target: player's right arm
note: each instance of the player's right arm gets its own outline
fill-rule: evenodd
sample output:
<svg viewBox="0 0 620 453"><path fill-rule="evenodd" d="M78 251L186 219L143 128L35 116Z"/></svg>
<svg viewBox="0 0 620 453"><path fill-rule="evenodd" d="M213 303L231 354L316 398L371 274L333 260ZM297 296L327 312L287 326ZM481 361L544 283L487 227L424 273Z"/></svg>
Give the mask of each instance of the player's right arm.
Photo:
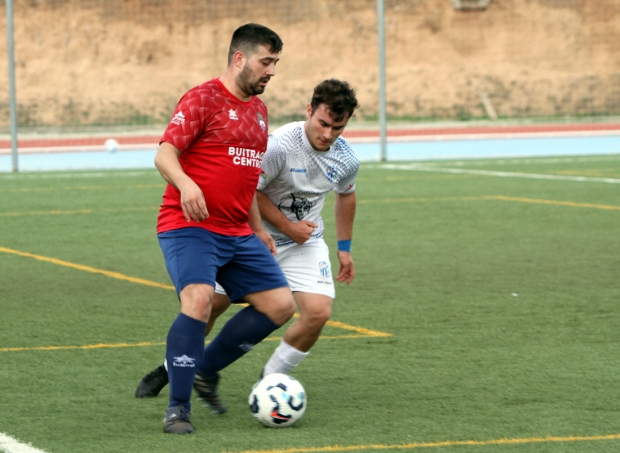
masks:
<svg viewBox="0 0 620 453"><path fill-rule="evenodd" d="M155 157L155 165L164 179L180 191L180 200L185 219L189 222L193 221L199 222L209 217L204 196L200 188L183 170L179 161L180 151L174 146L167 142L162 142L160 145Z"/></svg>
<svg viewBox="0 0 620 453"><path fill-rule="evenodd" d="M269 138L267 150L263 158L261 169L262 173L260 177L256 194L256 198L261 218L268 222L282 233L287 236L296 243L301 245L309 239L314 230L319 225L307 220L302 220L298 222L293 222L285 216L268 196L262 192L275 180L281 176L286 166L287 158L287 148L279 144L279 138L271 134ZM291 127L292 123L283 127Z"/></svg>
<svg viewBox="0 0 620 453"><path fill-rule="evenodd" d="M296 222L289 220L268 197L257 189L256 196L261 217L296 243L301 245L309 239L315 229L318 225L308 220L303 220Z"/></svg>

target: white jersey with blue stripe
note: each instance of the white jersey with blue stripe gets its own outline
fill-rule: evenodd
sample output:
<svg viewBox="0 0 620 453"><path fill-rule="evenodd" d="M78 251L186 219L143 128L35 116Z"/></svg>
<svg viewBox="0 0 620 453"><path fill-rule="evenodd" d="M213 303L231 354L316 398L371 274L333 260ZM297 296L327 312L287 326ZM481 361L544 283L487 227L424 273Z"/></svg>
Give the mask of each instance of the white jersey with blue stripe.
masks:
<svg viewBox="0 0 620 453"><path fill-rule="evenodd" d="M312 148L304 130L305 121L288 123L270 134L267 149L262 162L262 171L257 188L268 197L290 221L310 220L318 225L311 237L319 238L323 236L324 226L321 214L326 195L331 191L342 194L355 192L355 180L359 167L359 158L357 154L345 139L339 137L327 151L317 151ZM264 220L265 229L272 235L278 246L292 243L293 241L270 224Z"/></svg>

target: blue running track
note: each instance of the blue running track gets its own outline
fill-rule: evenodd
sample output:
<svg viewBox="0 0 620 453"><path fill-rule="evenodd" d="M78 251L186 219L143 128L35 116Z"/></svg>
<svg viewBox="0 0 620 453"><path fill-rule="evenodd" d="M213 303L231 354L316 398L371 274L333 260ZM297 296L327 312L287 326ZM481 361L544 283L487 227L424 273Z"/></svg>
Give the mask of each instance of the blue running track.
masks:
<svg viewBox="0 0 620 453"><path fill-rule="evenodd" d="M447 159L501 158L544 156L580 156L610 154L620 154L620 135L606 135L602 136L505 138L430 141L396 142L387 143L387 161L421 161ZM19 155L18 166L20 172L76 170L127 169L154 169L155 148L142 150L122 151L114 153L100 152L84 152L24 153ZM378 143L353 143L362 161L380 161L380 147ZM0 158L0 172L12 172L12 159L10 154L2 154Z"/></svg>

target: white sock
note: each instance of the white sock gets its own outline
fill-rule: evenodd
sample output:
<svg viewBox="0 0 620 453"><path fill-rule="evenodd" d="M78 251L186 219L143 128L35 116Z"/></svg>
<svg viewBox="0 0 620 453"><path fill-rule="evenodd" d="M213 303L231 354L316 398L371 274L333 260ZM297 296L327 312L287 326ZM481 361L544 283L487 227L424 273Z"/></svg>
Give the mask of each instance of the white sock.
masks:
<svg viewBox="0 0 620 453"><path fill-rule="evenodd" d="M266 375L277 373L289 374L309 353L300 351L286 343L283 339L280 344L276 349L267 363L264 369L265 376Z"/></svg>

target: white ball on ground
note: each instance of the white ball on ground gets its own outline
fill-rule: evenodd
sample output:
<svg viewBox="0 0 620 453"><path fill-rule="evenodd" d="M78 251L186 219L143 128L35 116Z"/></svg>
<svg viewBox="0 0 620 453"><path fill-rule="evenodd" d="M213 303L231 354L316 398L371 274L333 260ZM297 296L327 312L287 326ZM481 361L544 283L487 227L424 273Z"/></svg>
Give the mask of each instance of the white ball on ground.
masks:
<svg viewBox="0 0 620 453"><path fill-rule="evenodd" d="M111 153L115 153L119 148L119 143L115 140L110 138L105 141L104 146L106 152Z"/></svg>
<svg viewBox="0 0 620 453"><path fill-rule="evenodd" d="M292 425L300 419L305 412L307 403L305 391L301 383L294 378L285 374L275 373L266 376L260 380L253 386L248 401L252 414L259 422L268 427L277 428L287 427Z"/></svg>

